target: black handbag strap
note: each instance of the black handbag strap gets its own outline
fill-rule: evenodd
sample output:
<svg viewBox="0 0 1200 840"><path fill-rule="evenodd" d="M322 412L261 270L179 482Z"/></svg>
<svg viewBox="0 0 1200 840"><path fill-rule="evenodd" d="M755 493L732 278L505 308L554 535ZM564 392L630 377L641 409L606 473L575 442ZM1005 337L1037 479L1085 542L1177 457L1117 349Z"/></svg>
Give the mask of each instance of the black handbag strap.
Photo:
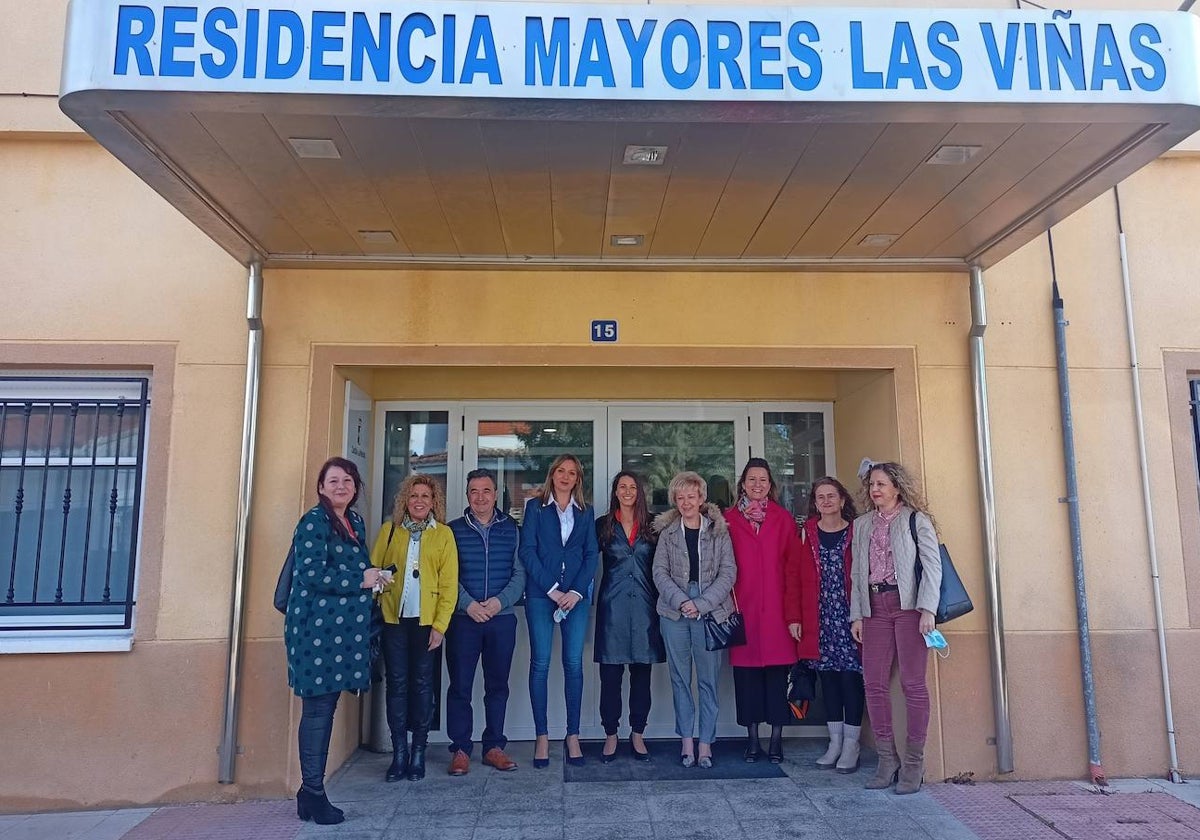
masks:
<svg viewBox="0 0 1200 840"><path fill-rule="evenodd" d="M917 513L914 511L909 520L909 528L917 554L914 573L917 586L919 587L923 573L923 569L921 561L920 548L917 533L916 517Z"/></svg>

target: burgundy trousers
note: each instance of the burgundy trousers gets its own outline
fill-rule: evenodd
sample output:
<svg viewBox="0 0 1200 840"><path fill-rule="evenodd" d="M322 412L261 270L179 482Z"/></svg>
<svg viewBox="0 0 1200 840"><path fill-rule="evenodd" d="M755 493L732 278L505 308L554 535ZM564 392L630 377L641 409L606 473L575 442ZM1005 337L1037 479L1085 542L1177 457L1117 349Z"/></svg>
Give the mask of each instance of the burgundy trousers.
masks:
<svg viewBox="0 0 1200 840"><path fill-rule="evenodd" d="M899 592L892 591L870 595L871 616L863 618L863 640L862 659L865 694L872 730L877 740L894 739L890 690L890 680L893 664L898 658L900 680L906 704L908 741L923 743L926 739L930 714L930 702L926 679L928 649L919 630L920 611L914 610L901 610Z"/></svg>

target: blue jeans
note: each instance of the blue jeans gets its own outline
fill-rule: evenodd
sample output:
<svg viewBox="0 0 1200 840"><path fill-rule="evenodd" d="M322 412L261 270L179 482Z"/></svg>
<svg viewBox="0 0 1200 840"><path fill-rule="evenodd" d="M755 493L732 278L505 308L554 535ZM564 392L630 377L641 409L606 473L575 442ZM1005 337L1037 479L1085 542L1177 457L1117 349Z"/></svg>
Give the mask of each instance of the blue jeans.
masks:
<svg viewBox="0 0 1200 840"><path fill-rule="evenodd" d="M526 610L531 656L529 678L529 691L536 732L539 737L548 734L547 710L548 696L548 678L552 649L555 603L548 598L535 596L527 599ZM588 621L589 603L585 600L579 602L559 625L562 635L562 659L568 735L579 735L583 682L582 660Z"/></svg>
<svg viewBox="0 0 1200 840"><path fill-rule="evenodd" d="M721 651L706 651L702 621L684 618L674 619L660 616L660 628L665 643L671 682L677 734L682 738L695 737L696 705L691 688L694 663L699 696L699 742L714 744L719 707L717 686L721 665ZM699 586L692 582L689 589L689 598L699 597Z"/></svg>
<svg viewBox="0 0 1200 840"><path fill-rule="evenodd" d="M514 614L496 615L486 622L478 623L464 613L456 613L452 616L446 638L446 659L449 676L449 685L446 695L446 733L451 738L450 752L460 750L470 755L472 751L473 716L472 698L475 675L481 659L484 682L485 727L482 734L482 748L485 755L492 748L504 749L507 744L504 728L509 691L509 675L515 647L517 619Z"/></svg>

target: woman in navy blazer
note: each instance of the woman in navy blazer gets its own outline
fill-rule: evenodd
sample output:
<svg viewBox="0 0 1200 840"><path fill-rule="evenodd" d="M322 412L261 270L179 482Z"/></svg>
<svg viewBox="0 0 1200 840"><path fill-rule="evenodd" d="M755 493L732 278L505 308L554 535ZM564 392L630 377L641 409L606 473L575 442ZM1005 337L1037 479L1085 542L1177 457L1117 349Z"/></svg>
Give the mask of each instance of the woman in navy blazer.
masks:
<svg viewBox="0 0 1200 840"><path fill-rule="evenodd" d="M582 661L593 582L598 563L598 549L593 508L585 503L583 493L584 472L578 457L563 453L551 463L542 492L527 501L524 512L519 555L527 573L526 611L531 653L529 688L536 733L533 767L544 768L550 763L547 714L549 669L554 625L558 623L561 629L567 726L564 748L567 762L575 766L584 762L579 740L583 677Z"/></svg>

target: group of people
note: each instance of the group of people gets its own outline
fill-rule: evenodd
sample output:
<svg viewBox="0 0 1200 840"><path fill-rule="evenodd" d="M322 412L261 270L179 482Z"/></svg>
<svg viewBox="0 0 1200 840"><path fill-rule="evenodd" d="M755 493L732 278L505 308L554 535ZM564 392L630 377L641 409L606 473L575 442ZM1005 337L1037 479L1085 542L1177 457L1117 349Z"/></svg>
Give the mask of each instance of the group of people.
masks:
<svg viewBox="0 0 1200 840"><path fill-rule="evenodd" d="M599 667L603 763L617 757L625 670L629 669L629 749L634 760L651 760L644 736L651 705L651 666L668 663L682 767L712 768L723 654L706 643L705 622L722 623L738 612L744 619L746 642L729 648L738 724L746 728L745 762L761 761L760 726L770 726L766 760L783 762L783 727L793 720L787 696L789 671L801 661L819 675L830 739L816 765L848 774L858 770L864 705L869 712L880 764L865 787L910 793L920 789L929 712L924 634L933 630L941 573L935 526L912 479L899 463L872 464L863 479L863 515L844 486L832 476L814 482L802 526L776 501L778 488L766 459L748 460L727 510L708 501L709 485L694 471L677 474L668 485L669 510L652 519L641 479L627 470L614 476L607 513L598 519L583 495L584 471L577 457L564 453L551 462L542 490L526 501L521 524L496 507L496 475L483 468L467 474L467 510L447 523L442 486L431 476L411 474L398 489L392 516L368 553L364 521L354 509L362 481L353 462L331 457L318 474L318 504L302 517L293 536L294 574L285 622L289 683L303 702L298 736L302 783L296 799L299 818L329 824L345 818L328 800L323 783L334 712L341 691L362 691L370 685L372 607L377 599L383 622L380 641L393 752L385 780L423 779L428 733L433 719L435 651L445 642L449 679L445 707L451 776L468 774L473 746L472 684L481 662L484 679L483 763L500 771L516 770L503 733L517 626L514 608L524 601L530 652L528 686L535 729L534 768L549 766L548 683L554 628L560 628L566 723L563 758L571 766L586 763L579 740L584 676L583 659L590 608L596 606L594 658ZM899 750L892 730L889 680L896 661L907 706L907 741ZM600 564L604 569L597 592L592 587Z"/></svg>

